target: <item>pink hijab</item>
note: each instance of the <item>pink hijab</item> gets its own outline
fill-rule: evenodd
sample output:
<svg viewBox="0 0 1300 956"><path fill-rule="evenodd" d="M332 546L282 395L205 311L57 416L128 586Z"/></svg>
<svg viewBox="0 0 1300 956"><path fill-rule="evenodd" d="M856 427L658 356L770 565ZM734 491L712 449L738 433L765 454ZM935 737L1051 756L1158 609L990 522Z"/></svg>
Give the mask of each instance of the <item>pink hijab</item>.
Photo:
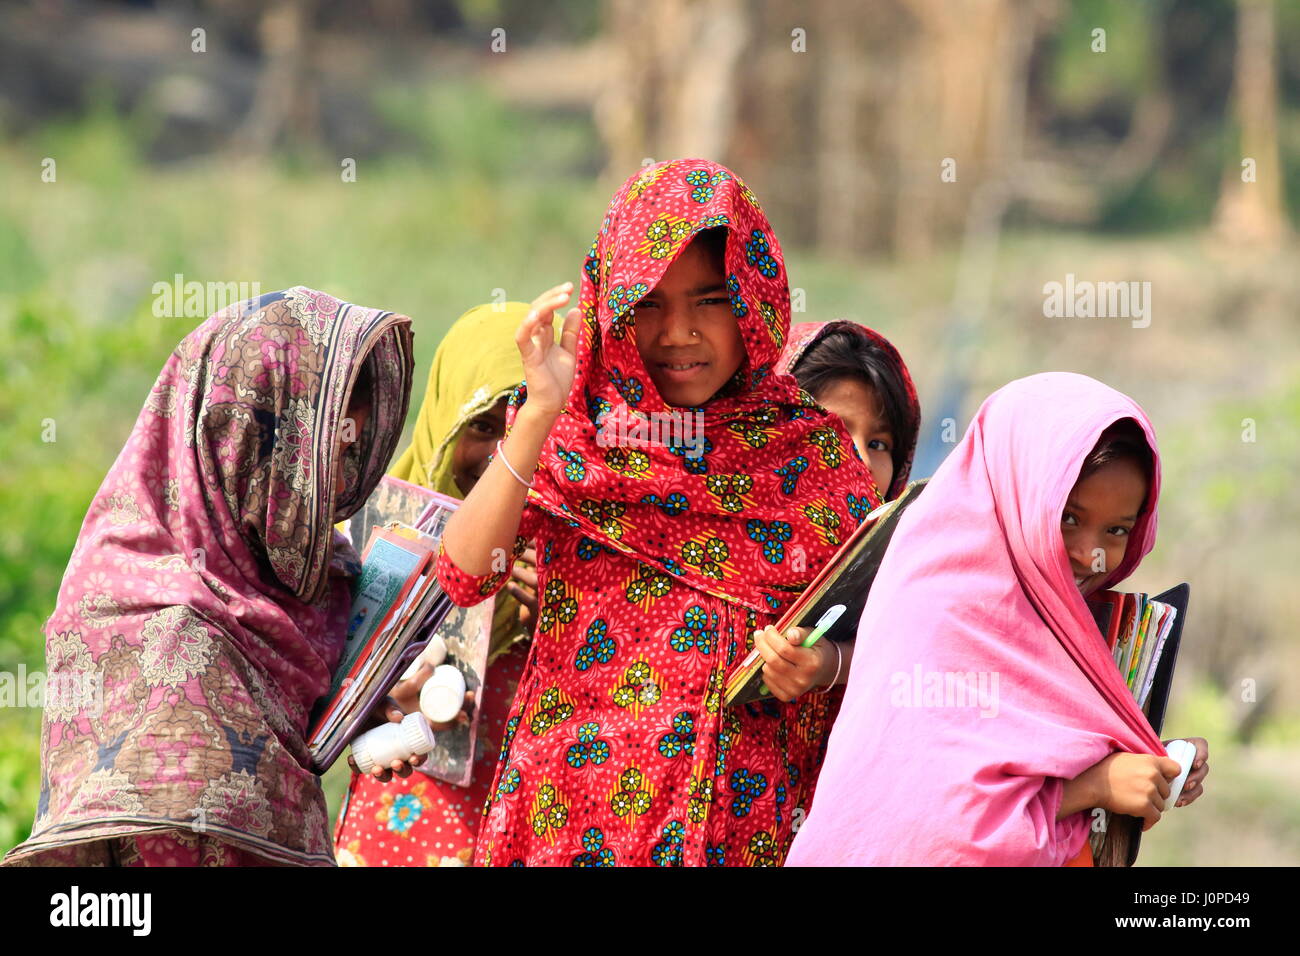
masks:
<svg viewBox="0 0 1300 956"><path fill-rule="evenodd" d="M1141 425L1156 459L1146 510L1132 531L1124 559L1103 586L1123 580L1154 545L1160 476L1153 427L1136 402L1091 378L1071 373L1046 373L1012 382L986 399L963 438L901 521L860 621L856 657L810 815L792 846L790 865L1060 865L1077 855L1089 831L1086 811L1056 821L1064 783L1114 751L1164 755L1164 749L1122 681L1074 581L1060 531L1060 516L1084 460L1106 427L1126 417ZM944 675L968 675L964 686Z"/></svg>

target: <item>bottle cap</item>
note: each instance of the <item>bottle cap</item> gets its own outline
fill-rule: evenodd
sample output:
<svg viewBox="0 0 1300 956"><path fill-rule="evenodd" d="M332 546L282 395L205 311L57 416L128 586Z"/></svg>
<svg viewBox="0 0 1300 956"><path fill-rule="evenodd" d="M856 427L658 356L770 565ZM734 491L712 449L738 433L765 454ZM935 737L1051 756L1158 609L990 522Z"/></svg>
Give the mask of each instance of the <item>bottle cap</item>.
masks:
<svg viewBox="0 0 1300 956"><path fill-rule="evenodd" d="M428 753L435 747L435 740L434 733L425 715L418 710L405 716L401 722L402 733L404 742L409 746L411 757Z"/></svg>

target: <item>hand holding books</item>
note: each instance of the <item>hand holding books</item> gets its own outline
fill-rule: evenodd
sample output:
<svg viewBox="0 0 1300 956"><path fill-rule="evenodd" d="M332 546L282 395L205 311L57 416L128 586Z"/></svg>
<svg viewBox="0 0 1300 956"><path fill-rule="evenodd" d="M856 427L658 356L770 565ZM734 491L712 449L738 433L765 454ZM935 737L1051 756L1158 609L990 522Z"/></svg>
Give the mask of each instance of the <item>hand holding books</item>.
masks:
<svg viewBox="0 0 1300 956"><path fill-rule="evenodd" d="M785 703L812 689L827 690L840 678L845 655L842 649L820 639L846 611L845 604L836 604L822 615L814 628L791 626L782 634L773 624L754 632L755 646L763 658L761 695L770 694Z"/></svg>

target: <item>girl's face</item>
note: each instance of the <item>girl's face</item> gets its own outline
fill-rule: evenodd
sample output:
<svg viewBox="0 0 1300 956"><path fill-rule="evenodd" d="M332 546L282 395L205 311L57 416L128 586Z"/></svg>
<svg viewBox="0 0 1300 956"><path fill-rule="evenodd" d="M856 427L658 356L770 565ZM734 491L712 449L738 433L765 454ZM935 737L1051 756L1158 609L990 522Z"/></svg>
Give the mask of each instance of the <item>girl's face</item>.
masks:
<svg viewBox="0 0 1300 956"><path fill-rule="evenodd" d="M1097 589L1110 572L1122 561L1129 537L1147 497L1147 481L1139 466L1131 460L1119 459L1105 464L1075 484L1068 498L1061 522L1062 532L1076 585L1085 596Z"/></svg>
<svg viewBox="0 0 1300 956"><path fill-rule="evenodd" d="M652 381L668 406L693 407L705 405L733 376L746 358L745 346L726 291L723 267L701 242L692 242L668 269L658 285L635 305L635 334L639 353Z"/></svg>
<svg viewBox="0 0 1300 956"><path fill-rule="evenodd" d="M863 460L867 464L878 489L885 495L892 483L894 472L893 458L894 438L885 421L876 391L860 378L847 376L831 380L814 397L817 402L841 419Z"/></svg>
<svg viewBox="0 0 1300 956"><path fill-rule="evenodd" d="M452 476L461 493L467 496L487 468L489 457L495 453L495 446L505 435L507 400L504 396L493 406L468 421L462 429L456 441L452 454Z"/></svg>

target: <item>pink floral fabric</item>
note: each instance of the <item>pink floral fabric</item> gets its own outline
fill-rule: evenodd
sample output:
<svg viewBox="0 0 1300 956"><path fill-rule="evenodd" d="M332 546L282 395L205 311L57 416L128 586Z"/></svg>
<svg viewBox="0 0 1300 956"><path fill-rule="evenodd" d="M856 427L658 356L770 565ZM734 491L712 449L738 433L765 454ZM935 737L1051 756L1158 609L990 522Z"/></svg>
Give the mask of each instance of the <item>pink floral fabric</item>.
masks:
<svg viewBox="0 0 1300 956"><path fill-rule="evenodd" d="M8 855L4 863L88 863L104 860L105 843L146 835L174 849L149 858L195 862L195 836L275 863L333 864L323 795L304 742L310 709L324 691L342 649L355 552L334 538L333 524L361 507L395 448L406 413L412 373L410 319L345 303L299 286L218 311L181 342L162 370L119 457L92 501L46 629L47 696L42 733L42 786L32 836ZM366 361L374 382L368 424L337 464L340 432L353 384ZM350 483L337 501L334 476L340 466Z"/></svg>

